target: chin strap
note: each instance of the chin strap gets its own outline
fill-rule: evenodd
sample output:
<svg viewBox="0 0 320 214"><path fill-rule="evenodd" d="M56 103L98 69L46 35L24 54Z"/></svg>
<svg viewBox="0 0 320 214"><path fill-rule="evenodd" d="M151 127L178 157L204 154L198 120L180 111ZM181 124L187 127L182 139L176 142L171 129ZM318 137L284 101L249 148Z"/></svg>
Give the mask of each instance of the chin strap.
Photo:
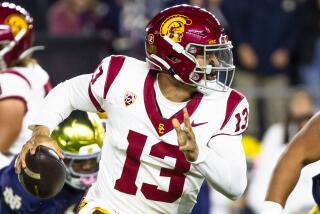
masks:
<svg viewBox="0 0 320 214"><path fill-rule="evenodd" d="M3 70L7 68L7 65L3 57L4 56L0 56L0 70Z"/></svg>

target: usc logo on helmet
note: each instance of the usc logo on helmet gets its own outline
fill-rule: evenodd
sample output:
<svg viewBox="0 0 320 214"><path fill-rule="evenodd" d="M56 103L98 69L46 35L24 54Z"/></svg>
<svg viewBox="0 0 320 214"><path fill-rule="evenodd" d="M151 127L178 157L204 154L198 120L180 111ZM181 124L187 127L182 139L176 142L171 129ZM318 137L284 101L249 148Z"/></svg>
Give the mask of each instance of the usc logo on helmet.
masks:
<svg viewBox="0 0 320 214"><path fill-rule="evenodd" d="M192 24L192 20L186 16L177 14L178 15L174 15L170 16L167 18L165 20L161 25L160 30L160 34L162 37L167 36L175 42L181 42L182 40L183 34L185 30L185 25L190 25Z"/></svg>
<svg viewBox="0 0 320 214"><path fill-rule="evenodd" d="M16 14L12 14L5 19L4 23L5 25L9 25L11 27L12 33L15 36L23 29L27 30L25 31L27 32L29 28L28 25L28 24L24 18L25 17Z"/></svg>

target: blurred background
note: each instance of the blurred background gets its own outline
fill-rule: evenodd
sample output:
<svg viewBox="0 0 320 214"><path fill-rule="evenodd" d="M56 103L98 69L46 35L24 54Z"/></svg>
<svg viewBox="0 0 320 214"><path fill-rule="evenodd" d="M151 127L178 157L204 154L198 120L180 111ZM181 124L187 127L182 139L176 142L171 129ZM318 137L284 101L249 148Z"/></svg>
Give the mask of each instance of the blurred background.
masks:
<svg viewBox="0 0 320 214"><path fill-rule="evenodd" d="M314 0L21 0L10 1L20 5L29 11L34 18L36 34L35 43L46 47L45 51L36 52L35 55L44 69L48 71L53 85L77 75L87 73L91 73L103 58L111 54L125 54L144 60L144 47L145 27L149 19L161 9L177 4L186 3L203 7L215 14L220 21L234 45L233 52L237 70L234 81L232 86L247 96L250 104L250 118L249 127L245 134L243 141L248 161L248 174L249 184L244 197L235 202L231 202L218 193L210 189L204 184L196 206L192 212L202 214L257 213L263 201L266 188L274 166L278 158L292 137L319 108L320 104L320 0ZM305 213L314 204L311 192L311 177L318 173L315 168L319 169L319 162L304 169L296 193L291 195L286 209L287 213Z"/></svg>

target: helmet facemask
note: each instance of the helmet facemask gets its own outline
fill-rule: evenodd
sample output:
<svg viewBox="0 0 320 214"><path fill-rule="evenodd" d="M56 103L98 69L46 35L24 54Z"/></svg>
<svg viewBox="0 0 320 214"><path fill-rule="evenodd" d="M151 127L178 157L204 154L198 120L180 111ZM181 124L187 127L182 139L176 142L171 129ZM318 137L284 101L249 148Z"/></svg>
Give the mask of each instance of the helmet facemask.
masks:
<svg viewBox="0 0 320 214"><path fill-rule="evenodd" d="M176 79L183 82L187 84L196 86L198 91L204 94L208 94L211 90L217 91L224 92L228 90L231 85L235 71L235 67L233 63L232 45L230 41L224 44L204 45L196 43L189 43L185 49L178 43L174 42L165 35L164 40L170 44L173 50L180 54L184 55L189 60L196 65L191 73L190 72L189 79L190 83L187 83L180 78L176 71L173 72ZM168 67L169 65L165 66Z"/></svg>
<svg viewBox="0 0 320 214"><path fill-rule="evenodd" d="M88 189L96 180L98 171L99 169L100 151L93 154L83 155L80 156L70 155L64 153L65 158L64 159L65 167L66 165L67 177L66 182L71 186L77 189L84 190Z"/></svg>
<svg viewBox="0 0 320 214"><path fill-rule="evenodd" d="M195 69L190 73L189 80L196 85L199 91L203 92L208 90L223 91L227 91L231 84L233 79L235 68L233 61L233 57L231 49L232 47L231 43L220 45L204 45L193 43L189 43L186 48L186 53L191 55L190 56L196 64Z"/></svg>

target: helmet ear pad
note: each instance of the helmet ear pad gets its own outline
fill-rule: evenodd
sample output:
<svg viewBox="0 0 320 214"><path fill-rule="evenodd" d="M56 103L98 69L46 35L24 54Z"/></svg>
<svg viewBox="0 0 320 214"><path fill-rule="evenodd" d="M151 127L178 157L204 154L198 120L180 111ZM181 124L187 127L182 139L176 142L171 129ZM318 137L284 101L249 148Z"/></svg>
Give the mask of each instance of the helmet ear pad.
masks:
<svg viewBox="0 0 320 214"><path fill-rule="evenodd" d="M181 78L184 83L193 84L190 80L190 76L192 72L190 72L190 70L193 71L196 67L196 62L190 58L181 53L177 53L176 51L172 50L166 57L169 65L171 65L171 67L177 75Z"/></svg>
<svg viewBox="0 0 320 214"><path fill-rule="evenodd" d="M179 53L173 49L171 45L162 37L158 34L159 35L154 36L155 41L157 41L158 45L156 46L161 46L161 49L157 48L155 52L154 53L150 52L165 61L170 67L170 71L161 61L154 58L151 55L147 54L149 60L150 60L158 66L156 67L160 67L162 71L166 71L170 74L176 74L180 77L182 81L189 84L194 84L189 80L191 71L195 70L196 64L196 63L192 58L190 53L190 57L189 57L182 53ZM147 42L146 45L146 50L150 50L154 48L154 45ZM164 51L161 50L166 50Z"/></svg>

